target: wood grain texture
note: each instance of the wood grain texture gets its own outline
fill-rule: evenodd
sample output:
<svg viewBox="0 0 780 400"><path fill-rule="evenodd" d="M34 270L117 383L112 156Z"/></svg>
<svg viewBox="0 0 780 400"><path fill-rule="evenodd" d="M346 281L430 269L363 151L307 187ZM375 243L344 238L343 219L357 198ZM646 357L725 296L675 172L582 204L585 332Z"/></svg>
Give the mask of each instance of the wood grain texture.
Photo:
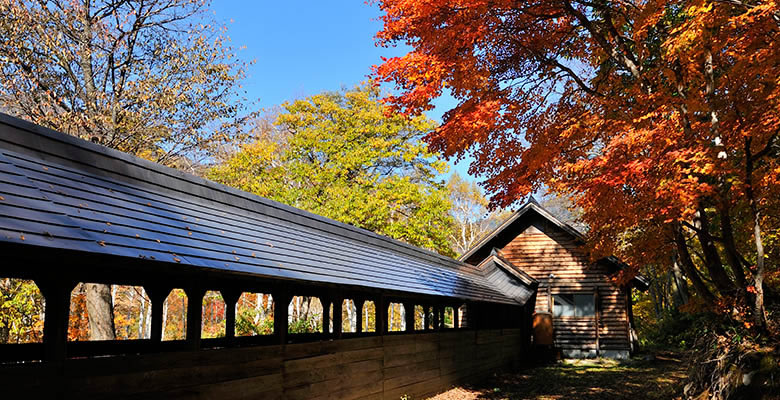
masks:
<svg viewBox="0 0 780 400"><path fill-rule="evenodd" d="M391 399L396 400L405 395L418 398L448 389L453 384L487 375L500 368L518 366L523 359L523 335L520 329L468 330L356 338L308 343L79 359L68 359L61 363L12 364L0 365L0 382L6 394L18 393L29 398L151 399Z"/></svg>

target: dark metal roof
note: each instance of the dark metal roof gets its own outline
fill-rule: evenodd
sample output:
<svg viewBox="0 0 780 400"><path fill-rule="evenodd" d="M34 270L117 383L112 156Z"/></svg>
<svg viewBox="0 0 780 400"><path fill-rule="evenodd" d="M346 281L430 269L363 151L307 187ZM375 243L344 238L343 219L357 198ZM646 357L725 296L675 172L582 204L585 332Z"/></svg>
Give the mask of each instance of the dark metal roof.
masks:
<svg viewBox="0 0 780 400"><path fill-rule="evenodd" d="M521 303L527 302L536 291L538 287L539 282L503 257L497 249L493 249L490 256L481 262L477 267L490 282L503 293Z"/></svg>
<svg viewBox="0 0 780 400"><path fill-rule="evenodd" d="M12 243L156 261L204 269L266 277L348 285L483 301L517 304L517 300L497 289L472 266L383 236L199 178L35 125L0 113L0 242Z"/></svg>

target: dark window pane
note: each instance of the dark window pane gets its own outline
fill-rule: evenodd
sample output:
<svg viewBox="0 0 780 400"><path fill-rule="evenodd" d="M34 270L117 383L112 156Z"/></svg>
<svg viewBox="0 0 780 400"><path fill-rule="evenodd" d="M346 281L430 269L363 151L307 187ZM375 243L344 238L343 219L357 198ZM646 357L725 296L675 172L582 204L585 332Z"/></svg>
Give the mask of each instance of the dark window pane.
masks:
<svg viewBox="0 0 780 400"><path fill-rule="evenodd" d="M574 303L572 295L553 295L554 303L554 307L553 311L555 317L568 316L575 316Z"/></svg>
<svg viewBox="0 0 780 400"><path fill-rule="evenodd" d="M575 316L586 317L593 316L595 315L595 311L594 296L591 294L578 294L573 296L575 305Z"/></svg>

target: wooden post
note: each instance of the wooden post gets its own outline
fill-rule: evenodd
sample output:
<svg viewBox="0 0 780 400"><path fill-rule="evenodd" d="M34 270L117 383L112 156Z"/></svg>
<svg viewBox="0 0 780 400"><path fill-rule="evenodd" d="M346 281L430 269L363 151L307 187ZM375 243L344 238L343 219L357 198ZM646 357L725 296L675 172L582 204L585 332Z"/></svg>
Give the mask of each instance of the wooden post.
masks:
<svg viewBox="0 0 780 400"><path fill-rule="evenodd" d="M200 349L201 343L202 304L204 295L206 291L202 288L196 287L190 287L185 289L188 298L187 309L187 314L186 337L187 347L191 350L196 350Z"/></svg>
<svg viewBox="0 0 780 400"><path fill-rule="evenodd" d="M342 338L342 327L343 323L342 316L343 295L337 295L334 299L333 325L334 327L333 332L334 338Z"/></svg>
<svg viewBox="0 0 780 400"><path fill-rule="evenodd" d="M151 285L149 286L143 286L151 302L151 310L150 339L153 345L154 346L158 346L162 340L163 333L162 318L164 302L171 290L170 288L165 288L162 286Z"/></svg>
<svg viewBox="0 0 780 400"><path fill-rule="evenodd" d="M453 308L453 328L456 329L460 328L459 313L459 306L454 305L452 308Z"/></svg>
<svg viewBox="0 0 780 400"><path fill-rule="evenodd" d="M62 362L66 357L67 336L69 317L71 292L76 284L68 280L40 279L35 281L46 301L44 321L44 359L49 362Z"/></svg>
<svg viewBox="0 0 780 400"><path fill-rule="evenodd" d="M415 315L414 310L414 303L408 302L403 303L405 309L406 317L406 332L413 332L414 330Z"/></svg>
<svg viewBox="0 0 780 400"><path fill-rule="evenodd" d="M330 333L330 326L331 321L330 316L330 310L333 303L331 296L327 295L322 297L323 310L322 323L323 334L328 337Z"/></svg>
<svg viewBox="0 0 780 400"><path fill-rule="evenodd" d="M288 320L288 309L291 297L288 291L283 289L273 292L274 302L274 332L279 339L279 343L283 345L286 344L289 325Z"/></svg>
<svg viewBox="0 0 780 400"><path fill-rule="evenodd" d="M423 304L423 330L426 331L430 330L432 325L431 316L432 318L431 311L431 306L427 304Z"/></svg>
<svg viewBox="0 0 780 400"><path fill-rule="evenodd" d="M356 333L363 333L363 311L365 300L363 299L355 299L356 315Z"/></svg>
<svg viewBox="0 0 780 400"><path fill-rule="evenodd" d="M376 331L381 335L387 334L387 322L388 314L387 309L388 305L384 296L379 296L376 301Z"/></svg>
<svg viewBox="0 0 780 400"><path fill-rule="evenodd" d="M433 308L433 330L435 331L439 331L440 329L440 321L441 321L440 317L441 307L438 305L434 305Z"/></svg>
<svg viewBox="0 0 780 400"><path fill-rule="evenodd" d="M225 336L228 343L233 344L235 336L236 310L237 302L241 295L240 291L228 289L222 291L222 296L225 303Z"/></svg>

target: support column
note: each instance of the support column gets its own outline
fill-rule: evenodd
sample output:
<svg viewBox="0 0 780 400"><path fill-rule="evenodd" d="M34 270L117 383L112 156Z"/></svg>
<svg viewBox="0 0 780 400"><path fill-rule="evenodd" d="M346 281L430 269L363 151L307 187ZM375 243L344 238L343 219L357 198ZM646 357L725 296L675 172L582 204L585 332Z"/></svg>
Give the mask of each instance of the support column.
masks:
<svg viewBox="0 0 780 400"><path fill-rule="evenodd" d="M455 329L459 329L460 327L459 314L459 306L456 305L452 307L453 309L453 328Z"/></svg>
<svg viewBox="0 0 780 400"><path fill-rule="evenodd" d="M333 300L334 304L333 311L333 334L334 338L342 338L342 331L343 319L342 315L343 295L336 295Z"/></svg>
<svg viewBox="0 0 780 400"><path fill-rule="evenodd" d="M406 314L406 327L407 332L414 332L415 330L414 324L415 320L415 316L414 303L410 302L405 302L403 303Z"/></svg>
<svg viewBox="0 0 780 400"><path fill-rule="evenodd" d="M143 286L151 302L151 327L150 338L152 345L156 347L161 343L163 334L162 318L164 302L168 295L172 289L161 286Z"/></svg>
<svg viewBox="0 0 780 400"><path fill-rule="evenodd" d="M363 311L365 300L363 299L355 299L356 315L356 333L363 333Z"/></svg>
<svg viewBox="0 0 780 400"><path fill-rule="evenodd" d="M279 339L280 344L286 344L289 324L288 319L288 309L291 297L288 291L284 290L281 290L273 292L274 300L274 332Z"/></svg>
<svg viewBox="0 0 780 400"><path fill-rule="evenodd" d="M225 336L229 344L234 344L235 334L236 312L236 304L241 295L241 292L236 290L223 290L222 293L223 300L225 303Z"/></svg>
<svg viewBox="0 0 780 400"><path fill-rule="evenodd" d="M384 296L379 296L376 301L376 331L381 335L387 334L387 320L388 316L387 307L388 306L386 300Z"/></svg>
<svg viewBox="0 0 780 400"><path fill-rule="evenodd" d="M201 346L202 314L202 307L203 297L206 291L202 288L196 287L185 288L185 292L188 298L187 307L186 341L187 345L190 350L199 350Z"/></svg>
<svg viewBox="0 0 780 400"><path fill-rule="evenodd" d="M434 305L433 308L433 330L435 331L439 331L441 327L440 325L441 323L441 315L440 315L442 310L440 306L438 305Z"/></svg>
<svg viewBox="0 0 780 400"><path fill-rule="evenodd" d="M44 344L44 359L49 362L62 362L66 357L67 336L69 317L71 292L75 286L74 282L67 280L35 280L36 284L39 288L45 299L44 334L43 340Z"/></svg>
<svg viewBox="0 0 780 400"><path fill-rule="evenodd" d="M323 296L321 299L323 306L323 313L322 320L323 334L328 338L330 334L329 330L331 321L330 315L330 311L332 304L333 306L333 301L331 296ZM335 313L335 306L334 311Z"/></svg>

